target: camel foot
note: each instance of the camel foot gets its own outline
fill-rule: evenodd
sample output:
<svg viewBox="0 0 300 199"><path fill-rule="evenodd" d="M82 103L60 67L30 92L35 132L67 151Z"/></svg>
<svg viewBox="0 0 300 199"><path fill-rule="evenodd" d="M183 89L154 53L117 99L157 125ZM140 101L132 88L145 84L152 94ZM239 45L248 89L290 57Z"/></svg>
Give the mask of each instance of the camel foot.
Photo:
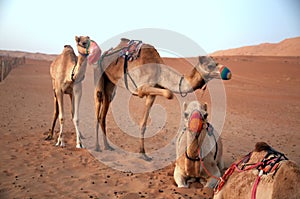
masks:
<svg viewBox="0 0 300 199"><path fill-rule="evenodd" d="M62 141L58 141L55 146L65 147L65 143Z"/></svg>
<svg viewBox="0 0 300 199"><path fill-rule="evenodd" d="M114 148L109 145L106 145L104 148L104 150L114 151Z"/></svg>
<svg viewBox="0 0 300 199"><path fill-rule="evenodd" d="M78 143L76 146L76 148L85 148L82 143Z"/></svg>
<svg viewBox="0 0 300 199"><path fill-rule="evenodd" d="M95 151L100 152L101 152L100 145L96 145L95 147Z"/></svg>
<svg viewBox="0 0 300 199"><path fill-rule="evenodd" d="M146 161L151 161L152 159L153 158L149 156L144 153L140 153L140 158Z"/></svg>
<svg viewBox="0 0 300 199"><path fill-rule="evenodd" d="M189 188L189 185L187 184L181 184L183 185L178 185L178 188Z"/></svg>
<svg viewBox="0 0 300 199"><path fill-rule="evenodd" d="M53 136L52 135L48 135L45 139L46 140L52 140Z"/></svg>

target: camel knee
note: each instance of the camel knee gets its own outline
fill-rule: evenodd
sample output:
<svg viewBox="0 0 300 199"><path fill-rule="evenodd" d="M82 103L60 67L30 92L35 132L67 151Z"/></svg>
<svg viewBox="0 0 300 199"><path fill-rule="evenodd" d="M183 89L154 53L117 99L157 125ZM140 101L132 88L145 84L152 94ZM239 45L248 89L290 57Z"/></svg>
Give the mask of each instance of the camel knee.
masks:
<svg viewBox="0 0 300 199"><path fill-rule="evenodd" d="M61 116L59 116L59 121L61 125L64 124L64 118Z"/></svg>
<svg viewBox="0 0 300 199"><path fill-rule="evenodd" d="M170 90L165 89L163 92L163 96L168 99L172 99L174 95L173 94Z"/></svg>
<svg viewBox="0 0 300 199"><path fill-rule="evenodd" d="M103 93L101 91L97 91L96 95L98 102L104 101L103 100Z"/></svg>

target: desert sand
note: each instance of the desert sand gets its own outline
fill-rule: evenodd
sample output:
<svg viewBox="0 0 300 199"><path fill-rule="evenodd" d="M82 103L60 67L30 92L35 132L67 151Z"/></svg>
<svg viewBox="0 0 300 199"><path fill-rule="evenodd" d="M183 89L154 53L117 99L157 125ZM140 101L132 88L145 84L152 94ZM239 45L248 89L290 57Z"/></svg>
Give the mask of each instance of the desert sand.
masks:
<svg viewBox="0 0 300 199"><path fill-rule="evenodd" d="M108 155L105 151L95 154L93 150L94 122L93 101L86 101L83 96L81 111L82 119L80 124L86 141L87 149L75 149L75 132L71 119L69 98L65 97L66 111L65 138L66 148L55 147L55 140L45 141L46 134L51 125L53 110L53 95L49 70L50 62L27 59L25 64L13 69L9 75L0 85L0 133L1 137L0 142L0 198L129 198L212 198L212 191L204 190L199 182L193 183L189 189L177 188L173 179L174 162L172 158L165 160L166 164L157 170L142 172L134 172L144 162L133 162L125 155L121 157L114 156L114 152L110 152L106 163L95 158L98 154L101 158ZM276 57L230 56L228 57L216 57L217 61L226 65L232 70L233 76L231 80L223 83L226 93L226 114L224 126L221 135L223 139L225 163L227 167L237 158L244 155L253 149L256 142L265 141L278 150L285 153L289 159L293 160L300 166L300 119L300 57ZM148 137L145 142L146 151L152 153L171 143L180 127L180 109L181 97L177 94L175 99L169 100L158 97L155 103L159 110L164 110L165 122L155 134L148 133ZM123 127L129 126L127 122L121 120L124 113L120 108L111 108L107 118L108 136L110 142L121 150L133 153L138 152L139 141L135 136L124 133ZM128 105L132 120L137 122L141 116L144 100L136 97L129 97ZM165 63L186 74L192 67L183 59L164 58ZM89 68L86 75L84 90L84 95L93 96L93 69ZM197 100L211 102L210 91L196 91ZM117 169L107 163L117 163L128 160L127 169ZM156 116L152 114L149 122L156 123ZM120 123L116 122L115 115L121 115ZM56 132L60 129L57 122ZM176 152L170 152L170 157Z"/></svg>

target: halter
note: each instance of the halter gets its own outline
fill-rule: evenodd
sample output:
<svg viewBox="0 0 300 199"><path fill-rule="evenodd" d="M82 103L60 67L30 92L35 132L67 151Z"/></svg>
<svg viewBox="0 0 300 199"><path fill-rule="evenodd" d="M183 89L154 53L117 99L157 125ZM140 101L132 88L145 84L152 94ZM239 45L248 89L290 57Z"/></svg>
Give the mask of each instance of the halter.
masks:
<svg viewBox="0 0 300 199"><path fill-rule="evenodd" d="M79 52L77 52L83 56L88 56L89 54L88 49L90 48L90 44L91 40L89 38L87 45L87 47L85 47L82 45L78 43L78 45L86 49L86 54L83 54ZM75 70L77 64L76 63L73 67L71 75L71 79L73 83L75 81L74 77L75 73L74 74Z"/></svg>
<svg viewBox="0 0 300 199"><path fill-rule="evenodd" d="M86 49L86 52L87 53L83 54L79 52L79 54L87 56L89 55L89 52L88 51L90 47L90 44L91 40L89 39L88 38L87 47L84 46L78 43L79 47L80 45L81 47Z"/></svg>

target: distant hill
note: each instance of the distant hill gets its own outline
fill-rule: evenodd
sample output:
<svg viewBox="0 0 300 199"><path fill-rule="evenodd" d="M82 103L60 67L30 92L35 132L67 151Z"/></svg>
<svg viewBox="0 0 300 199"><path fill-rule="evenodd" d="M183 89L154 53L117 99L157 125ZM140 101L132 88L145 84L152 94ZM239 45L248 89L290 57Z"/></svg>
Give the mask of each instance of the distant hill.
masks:
<svg viewBox="0 0 300 199"><path fill-rule="evenodd" d="M57 55L53 55L40 53L34 53L18 51L14 51L0 50L0 55L2 56L19 57L24 57L28 59L43 60L50 61L54 60Z"/></svg>
<svg viewBox="0 0 300 199"><path fill-rule="evenodd" d="M292 38L286 39L278 43L263 43L258 45L241 47L232 49L224 50L217 51L209 55L216 56L226 56L241 55L245 55L266 56L300 56L300 37L294 37L296 38Z"/></svg>

